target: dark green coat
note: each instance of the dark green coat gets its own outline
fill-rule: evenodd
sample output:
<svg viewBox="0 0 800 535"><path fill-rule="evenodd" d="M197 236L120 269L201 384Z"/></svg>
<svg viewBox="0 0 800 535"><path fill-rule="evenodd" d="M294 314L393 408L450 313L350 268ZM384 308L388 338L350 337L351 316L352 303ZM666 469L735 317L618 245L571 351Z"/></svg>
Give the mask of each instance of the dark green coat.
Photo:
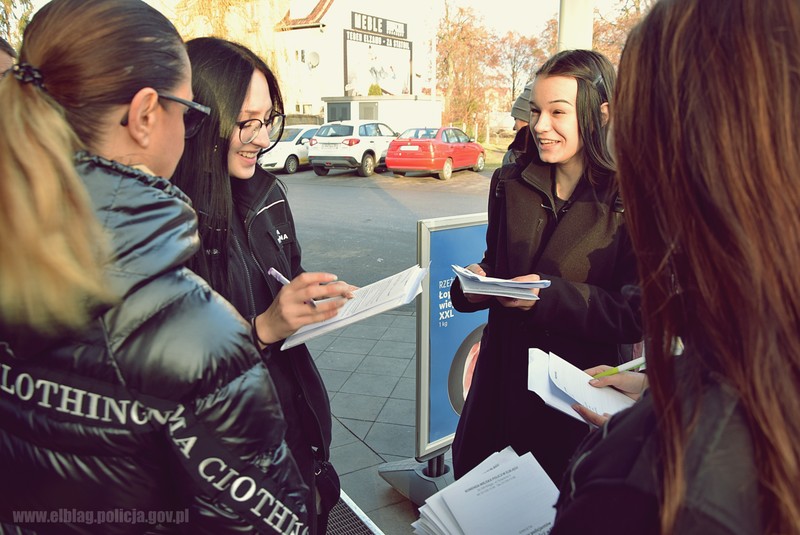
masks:
<svg viewBox="0 0 800 535"><path fill-rule="evenodd" d="M459 422L454 443L455 477L461 476L492 453L510 445L520 454L530 450L557 483L571 454L589 427L544 405L540 398L527 389L528 348L535 348L554 353L582 369L601 364L616 364L620 345L638 342L642 336L639 316L633 303L623 292L623 287L636 285L636 265L618 197L611 190L610 179L594 188L584 176L569 200L556 214L553 190L552 166L531 164L524 168L514 165L499 168L492 177L488 209L487 248L481 264L488 276L508 278L534 273L551 281L551 287L541 290L540 299L530 311L505 308L495 299L475 305L468 302L456 280L451 290L454 307L463 313L489 307L489 317L470 391Z"/></svg>

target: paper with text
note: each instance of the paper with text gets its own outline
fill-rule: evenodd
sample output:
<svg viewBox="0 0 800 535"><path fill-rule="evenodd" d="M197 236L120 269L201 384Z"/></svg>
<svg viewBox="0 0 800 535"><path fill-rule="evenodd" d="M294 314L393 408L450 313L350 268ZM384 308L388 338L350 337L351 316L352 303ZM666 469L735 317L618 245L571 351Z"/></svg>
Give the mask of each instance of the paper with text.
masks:
<svg viewBox="0 0 800 535"><path fill-rule="evenodd" d="M534 300L540 299L530 290L536 288L546 288L550 286L550 280L526 281L518 281L482 276L474 273L462 267L455 265L451 265L454 272L458 277L462 288L465 293L508 297L517 299Z"/></svg>
<svg viewBox="0 0 800 535"><path fill-rule="evenodd" d="M576 402L599 414L613 414L631 406L635 401L617 390L609 387L597 388L587 384L593 377L552 353L548 353L536 348L529 348L528 389L536 393L550 406L581 421L584 421L570 406Z"/></svg>
<svg viewBox="0 0 800 535"><path fill-rule="evenodd" d="M354 297L346 302L335 317L321 322L304 326L285 340L280 349L284 350L296 346L316 337L352 324L369 317L382 313L411 302L416 296L422 292L422 281L429 270L416 265L401 272L366 286L357 289L353 292Z"/></svg>

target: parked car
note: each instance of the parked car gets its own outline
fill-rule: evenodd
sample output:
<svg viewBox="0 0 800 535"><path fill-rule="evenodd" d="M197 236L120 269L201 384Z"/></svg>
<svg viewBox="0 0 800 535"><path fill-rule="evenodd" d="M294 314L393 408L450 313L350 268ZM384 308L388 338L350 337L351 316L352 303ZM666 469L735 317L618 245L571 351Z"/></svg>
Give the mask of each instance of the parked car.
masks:
<svg viewBox="0 0 800 535"><path fill-rule="evenodd" d="M315 173L320 176L327 175L331 168L356 169L359 175L364 177L372 175L376 167L385 165L386 152L391 141L397 137L397 133L386 124L375 121L355 120L351 121L336 121L323 124L310 141L309 150L309 159Z"/></svg>
<svg viewBox="0 0 800 535"><path fill-rule="evenodd" d="M438 128L411 128L405 131L396 139L390 143L386 158L386 166L390 171L401 175L412 171L436 174L442 180L450 179L454 170L471 169L477 172L483 170L485 163L485 151L481 144L470 138L461 129L450 127L440 127Z"/></svg>
<svg viewBox="0 0 800 535"><path fill-rule="evenodd" d="M309 141L317 131L320 125L288 125L284 127L280 140L272 149L259 155L258 162L262 168L270 171L283 170L289 174L295 173L301 165L309 164L308 152Z"/></svg>

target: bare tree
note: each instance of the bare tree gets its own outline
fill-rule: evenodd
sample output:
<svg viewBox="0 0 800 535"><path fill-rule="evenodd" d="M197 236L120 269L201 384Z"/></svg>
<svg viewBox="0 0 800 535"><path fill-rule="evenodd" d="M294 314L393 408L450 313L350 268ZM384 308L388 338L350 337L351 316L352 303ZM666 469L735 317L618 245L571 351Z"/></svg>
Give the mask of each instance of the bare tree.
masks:
<svg viewBox="0 0 800 535"><path fill-rule="evenodd" d="M520 92L533 75L535 66L544 61L545 53L539 46L540 40L536 38L527 38L515 32L510 32L499 40L499 58L500 68L505 76L505 81L509 84L511 98L515 98Z"/></svg>
<svg viewBox="0 0 800 535"><path fill-rule="evenodd" d="M485 125L488 112L487 90L496 87L498 82L498 75L494 74L498 65L496 39L478 20L473 9L460 7L455 9L445 0L444 15L441 20L437 33L437 70L439 91L445 98L444 122L461 124L477 137L481 124Z"/></svg>

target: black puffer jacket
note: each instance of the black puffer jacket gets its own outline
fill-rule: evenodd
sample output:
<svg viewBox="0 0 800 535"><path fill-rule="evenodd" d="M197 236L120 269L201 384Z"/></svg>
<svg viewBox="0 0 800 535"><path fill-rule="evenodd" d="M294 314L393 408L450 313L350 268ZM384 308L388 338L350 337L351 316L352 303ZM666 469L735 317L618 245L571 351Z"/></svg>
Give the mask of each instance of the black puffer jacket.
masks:
<svg viewBox="0 0 800 535"><path fill-rule="evenodd" d="M0 531L16 531L13 524L23 524L41 533L141 533L149 531L221 534L258 532L302 534L307 532L305 503L308 491L284 442L285 424L274 386L253 342L248 324L198 277L180 266L197 250L196 217L185 196L167 181L97 157L78 155L78 169L90 193L97 216L110 237L115 257L107 271L119 304L101 315L79 339L48 341L1 330L0 339ZM45 511L46 517L29 516L32 510Z"/></svg>

